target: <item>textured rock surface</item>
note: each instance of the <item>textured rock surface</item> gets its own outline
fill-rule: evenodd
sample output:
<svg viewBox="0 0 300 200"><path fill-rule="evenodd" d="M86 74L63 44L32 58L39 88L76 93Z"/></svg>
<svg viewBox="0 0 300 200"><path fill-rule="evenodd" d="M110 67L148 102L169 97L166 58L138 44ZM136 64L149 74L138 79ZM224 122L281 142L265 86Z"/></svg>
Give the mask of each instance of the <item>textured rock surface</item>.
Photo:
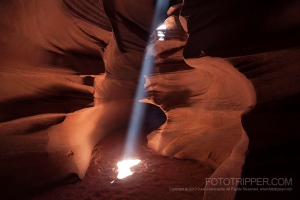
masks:
<svg viewBox="0 0 300 200"><path fill-rule="evenodd" d="M155 0L149 0L101 0L73 1L69 0L2 0L0 6L0 185L4 194L13 197L17 190L23 195L32 195L32 191L44 189L66 182L76 180L76 175L83 179L90 162L93 148L104 136L127 126L144 57L155 62L152 74L145 74L145 89L148 93L143 101L160 107L167 117L166 122L147 136L148 146L160 154L169 157L198 160L216 169L210 178L221 178L244 177L293 178L293 190L298 186L300 161L296 150L299 145L299 122L300 30L300 4L298 0L262 1L256 0L249 2L235 0L223 1L199 1L187 0L162 12L172 15L166 22L168 41L154 41L147 46L150 35L162 19L152 22L155 11ZM233 191L221 192L204 191L204 199L239 199L296 198L294 193L246 193ZM238 187L234 184L225 187ZM249 154L244 162L247 150ZM207 184L206 188L215 187Z"/></svg>

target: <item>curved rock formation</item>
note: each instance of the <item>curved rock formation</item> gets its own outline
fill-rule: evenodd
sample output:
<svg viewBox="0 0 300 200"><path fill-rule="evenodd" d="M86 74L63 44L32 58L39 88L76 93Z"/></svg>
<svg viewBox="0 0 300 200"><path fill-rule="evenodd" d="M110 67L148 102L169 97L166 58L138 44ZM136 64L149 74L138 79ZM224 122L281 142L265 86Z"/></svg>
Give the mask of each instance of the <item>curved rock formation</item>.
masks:
<svg viewBox="0 0 300 200"><path fill-rule="evenodd" d="M287 154L291 154L287 162L299 167L299 161L293 151L284 150L281 157L273 157L269 160L260 154L274 156L271 150L292 145L292 149L299 144L298 128L299 118L299 62L300 5L298 0L280 1L256 1L247 2L235 0L225 1L200 1L186 0L168 9L162 8L163 12L155 12L156 0L146 0L142 2L135 0L89 0L85 1L57 0L42 1L38 0L5 0L0 2L0 88L0 186L4 194L16 199L19 194L30 196L35 189L56 185L64 180L68 181L77 176L82 179L88 167L94 146L106 135L127 126L129 120L142 65L144 59L154 60L153 74L144 74L146 97L140 101L156 105L165 113L167 120L162 126L148 135L148 146L163 156L185 159L196 159L216 169L211 178L235 178L256 176L248 172L257 166L263 168L273 163L277 166ZM235 189L222 192L205 191L203 199L233 199L236 195ZM163 21L164 12L171 16L165 22L166 28L166 41L157 40L154 29ZM215 185L207 184L205 188L218 187L237 188L237 183L228 185ZM269 125L276 124L276 128L262 128L264 123ZM236 193L238 198L243 198L243 194ZM245 162L248 149L250 153ZM268 161L261 164L263 158ZM255 162L258 157L260 162Z"/></svg>

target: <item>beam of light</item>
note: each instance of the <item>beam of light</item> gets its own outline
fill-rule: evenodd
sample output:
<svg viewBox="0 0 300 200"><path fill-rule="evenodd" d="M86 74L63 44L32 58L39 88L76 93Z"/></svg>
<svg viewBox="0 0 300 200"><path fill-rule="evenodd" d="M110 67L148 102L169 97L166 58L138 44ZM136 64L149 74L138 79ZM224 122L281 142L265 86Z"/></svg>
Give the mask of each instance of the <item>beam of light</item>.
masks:
<svg viewBox="0 0 300 200"><path fill-rule="evenodd" d="M118 173L117 177L118 179L122 179L133 174L133 172L129 169L132 167L140 163L142 161L138 159L132 159L134 160L128 159L128 160L124 160L117 163L118 169Z"/></svg>
<svg viewBox="0 0 300 200"><path fill-rule="evenodd" d="M133 152L134 152L137 141L138 136L141 129L142 124L145 113L145 104L138 101L145 97L144 80L144 75L151 74L153 68L154 62L154 58L151 56L149 56L146 60L144 55L144 59L143 61L136 91L135 96L133 107L128 130L127 131L127 136L126 140L124 153L124 157L132 157ZM151 30L155 30L157 25L160 21L163 15L164 16L166 11L169 4L169 0L157 0L155 8L154 18L153 18ZM147 51L152 51L150 47L144 54L146 55L152 55L152 53ZM147 46L151 43L149 38Z"/></svg>

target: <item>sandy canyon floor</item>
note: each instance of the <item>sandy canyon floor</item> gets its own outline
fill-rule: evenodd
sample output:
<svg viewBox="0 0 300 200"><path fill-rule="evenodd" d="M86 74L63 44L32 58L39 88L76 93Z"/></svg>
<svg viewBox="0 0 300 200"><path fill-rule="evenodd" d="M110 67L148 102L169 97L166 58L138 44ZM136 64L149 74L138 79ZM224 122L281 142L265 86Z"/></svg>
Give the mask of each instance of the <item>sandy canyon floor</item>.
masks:
<svg viewBox="0 0 300 200"><path fill-rule="evenodd" d="M152 150L146 147L147 143L146 136L150 131L145 128L142 132L134 157L140 159L141 163L131 169L135 172L132 176L121 179L117 179L117 162L123 159L124 146L126 138L125 136L126 130L116 132L106 137L96 145L92 154L92 160L85 177L82 181L77 181L75 177L73 183L56 187L34 197L35 200L60 199L84 199L88 200L93 199L202 199L204 193L203 189L205 186L205 179L211 176L214 171L212 168L203 164L198 161L188 160L179 160L159 155ZM191 191L174 191L178 188L187 188Z"/></svg>

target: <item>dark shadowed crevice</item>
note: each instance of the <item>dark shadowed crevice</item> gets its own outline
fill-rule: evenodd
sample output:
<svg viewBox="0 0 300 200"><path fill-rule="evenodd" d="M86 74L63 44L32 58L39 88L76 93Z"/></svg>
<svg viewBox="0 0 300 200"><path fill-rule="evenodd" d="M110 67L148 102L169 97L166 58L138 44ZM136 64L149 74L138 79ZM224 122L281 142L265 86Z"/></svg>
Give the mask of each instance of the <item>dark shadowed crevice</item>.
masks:
<svg viewBox="0 0 300 200"><path fill-rule="evenodd" d="M156 129L157 129L162 125L165 123L167 118L165 114L162 110L162 109L157 106L156 106L152 104L146 104L146 110L144 119L143 123L143 127L155 130Z"/></svg>
<svg viewBox="0 0 300 200"><path fill-rule="evenodd" d="M292 178L292 185L279 186L285 188L293 188L295 191L299 186L300 181L299 170L300 165L299 158L299 145L300 137L299 133L300 113L300 94L286 98L257 105L253 110L243 116L242 120L243 126L249 137L249 154L246 158L242 175L242 178L285 178L289 179ZM236 200L255 199L297 199L295 192L272 192L268 191L262 192L237 192ZM258 185L246 185L241 187L263 187Z"/></svg>
<svg viewBox="0 0 300 200"><path fill-rule="evenodd" d="M20 97L16 97L16 98L1 102L0 111L0 122L8 121L24 117L32 116L40 114L53 113L69 113L74 112L81 109L93 106L93 94L86 91L79 91L69 88L57 85L48 88L44 91L51 91L48 93L37 93L36 95L32 95Z"/></svg>

